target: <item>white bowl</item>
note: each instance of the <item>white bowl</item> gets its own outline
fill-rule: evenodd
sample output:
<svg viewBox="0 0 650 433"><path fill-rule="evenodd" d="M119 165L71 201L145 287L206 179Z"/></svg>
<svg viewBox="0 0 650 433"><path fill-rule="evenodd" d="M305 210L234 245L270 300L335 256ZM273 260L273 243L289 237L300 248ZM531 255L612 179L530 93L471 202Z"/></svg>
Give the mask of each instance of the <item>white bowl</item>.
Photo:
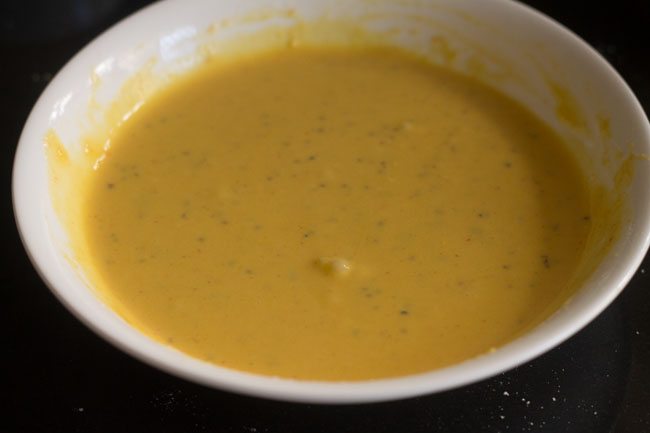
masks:
<svg viewBox="0 0 650 433"><path fill-rule="evenodd" d="M58 73L37 102L23 130L15 158L13 188L15 212L23 242L39 274L62 303L85 324L119 348L160 369L203 384L242 393L291 401L340 403L388 400L441 391L474 382L517 366L558 345L592 320L621 292L641 262L650 241L650 173L645 155L650 154L650 128L641 107L622 79L599 54L559 24L525 6L507 0L392 0L335 2L323 0L253 0L244 2L197 0L168 0L151 6L122 21L89 44ZM57 187L51 187L43 139L49 130L55 131L70 154L81 152L80 139L129 78L144 71L152 83L163 83L165 77L197 65L205 55L228 51L230 41L272 27L277 38L266 38L264 43L293 43L300 22L323 22L323 17L330 21L346 20L391 44L400 45L487 82L525 104L567 140L594 182L604 186L617 201L613 243L570 301L535 329L493 352L437 371L400 378L354 382L320 382L283 379L239 372L208 364L158 343L133 328L98 298L69 250L67 226L62 223L51 198ZM606 231L590 239L593 259L608 236ZM137 97L123 115L138 107ZM151 91L144 85L140 98Z"/></svg>

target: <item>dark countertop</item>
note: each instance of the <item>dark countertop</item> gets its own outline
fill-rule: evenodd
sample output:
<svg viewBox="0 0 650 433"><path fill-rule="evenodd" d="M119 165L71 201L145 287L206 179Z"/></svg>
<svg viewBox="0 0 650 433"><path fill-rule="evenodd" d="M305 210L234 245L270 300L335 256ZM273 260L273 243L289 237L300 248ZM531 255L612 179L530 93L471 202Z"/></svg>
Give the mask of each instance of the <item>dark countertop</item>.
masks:
<svg viewBox="0 0 650 433"><path fill-rule="evenodd" d="M148 2L144 0L62 0L58 2L5 0L0 7L0 137L5 148L1 155L2 194L1 223L4 258L0 278L2 297L0 304L1 345L0 360L0 389L5 401L0 406L0 432L202 432L389 432L506 432L510 431L571 432L650 432L650 258L646 260L622 295L588 327L562 345L532 362L488 380L453 391L401 401L368 405L330 406L292 404L245 397L210 389L164 374L120 352L85 328L54 298L33 269L18 238L11 207L10 180L13 156L20 132L32 105L51 77L81 47L108 26ZM596 2L585 0L527 0L530 4L557 19L597 48L625 78L647 110L650 105L650 3L646 0Z"/></svg>

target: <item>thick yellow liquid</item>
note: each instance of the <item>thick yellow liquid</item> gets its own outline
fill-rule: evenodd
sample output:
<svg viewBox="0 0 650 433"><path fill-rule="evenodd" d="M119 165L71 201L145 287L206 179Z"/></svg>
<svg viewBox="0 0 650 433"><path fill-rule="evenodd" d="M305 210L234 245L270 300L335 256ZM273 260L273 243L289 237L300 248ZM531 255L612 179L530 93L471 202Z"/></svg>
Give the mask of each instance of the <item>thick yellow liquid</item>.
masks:
<svg viewBox="0 0 650 433"><path fill-rule="evenodd" d="M542 320L572 293L569 281L578 264L590 228L588 199L581 173L557 136L519 105L475 81L432 66L405 53L390 49L292 48L226 64L207 66L175 82L150 100L118 130L85 198L84 231L100 289L120 314L145 333L196 357L239 370L301 379L354 380L395 376L432 370L473 357L506 343Z"/></svg>

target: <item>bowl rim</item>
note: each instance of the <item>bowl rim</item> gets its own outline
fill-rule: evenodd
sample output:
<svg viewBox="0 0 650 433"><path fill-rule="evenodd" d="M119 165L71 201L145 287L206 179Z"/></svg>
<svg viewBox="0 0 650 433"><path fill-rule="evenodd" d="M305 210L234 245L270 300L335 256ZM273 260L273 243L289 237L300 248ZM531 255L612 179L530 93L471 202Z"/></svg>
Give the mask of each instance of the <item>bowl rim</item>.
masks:
<svg viewBox="0 0 650 433"><path fill-rule="evenodd" d="M26 149L34 144L31 136L43 130L42 126L57 96L56 88L62 77L73 74L74 66L104 43L108 43L127 26L143 21L152 13L161 13L181 6L183 0L167 0L149 5L118 22L95 38L81 50L59 71L40 96L27 119L19 140L14 159L12 178L13 209L20 237L29 258L40 277L50 290L68 310L90 329L116 347L151 366L189 380L216 388L249 395L287 401L318 403L355 403L385 401L444 391L479 381L519 366L555 347L582 329L607 307L625 287L642 261L650 244L650 200L646 200L641 212L646 218L637 224L638 235L630 240L631 245L624 261L607 279L609 289L590 299L582 308L582 312L549 329L543 330L545 323L500 348L494 353L484 355L447 367L429 372L400 377L352 382L326 382L286 379L236 371L203 362L157 343L132 327L130 336L92 316L86 304L76 299L62 282L57 267L52 264L48 253L43 251L42 244L47 241L39 237L34 217L27 216L37 205L29 202L29 171L31 166ZM509 0L492 0L496 7L508 8L514 13L528 15L590 56L607 75L613 88L623 94L631 112L637 114L631 121L639 124L646 138L644 145L650 149L650 125L640 104L624 80L602 56L584 41L561 24L529 6ZM650 173L644 173L646 183L650 185Z"/></svg>

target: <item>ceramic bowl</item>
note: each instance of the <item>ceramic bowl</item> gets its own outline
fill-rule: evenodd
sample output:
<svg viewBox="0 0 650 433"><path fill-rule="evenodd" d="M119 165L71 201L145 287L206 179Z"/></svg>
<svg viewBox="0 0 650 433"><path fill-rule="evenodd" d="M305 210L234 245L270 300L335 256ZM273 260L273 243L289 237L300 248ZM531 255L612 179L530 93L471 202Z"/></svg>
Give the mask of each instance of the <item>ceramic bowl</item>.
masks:
<svg viewBox="0 0 650 433"><path fill-rule="evenodd" d="M559 24L522 4L506 0L407 0L401 1L253 0L247 1L167 0L147 7L114 26L85 47L55 76L36 104L25 125L16 154L13 178L14 207L20 234L35 268L58 299L87 326L122 350L157 368L205 385L251 395L293 401L331 403L367 402L402 398L446 390L484 379L523 363L551 349L581 329L609 305L634 274L648 248L650 228L650 171L645 155L650 154L650 129L643 110L623 80L595 50ZM53 130L69 154L83 152L81 137L96 124L101 124L102 112L133 77L139 77L141 93L122 109L124 118L157 86L152 85L200 64L207 57L226 52L234 41L273 28L275 37L263 40L268 44L295 44L298 28L325 22L344 22L389 44L401 46L490 84L526 105L563 137L578 156L590 179L613 197L611 206L605 208L601 230L590 238L587 253L595 265L585 271L583 284L572 299L540 325L496 351L449 367L408 377L352 382L321 382L283 379L234 371L200 361L148 338L123 320L97 296L70 248L68 228L51 200L59 185L52 183L44 137Z"/></svg>

